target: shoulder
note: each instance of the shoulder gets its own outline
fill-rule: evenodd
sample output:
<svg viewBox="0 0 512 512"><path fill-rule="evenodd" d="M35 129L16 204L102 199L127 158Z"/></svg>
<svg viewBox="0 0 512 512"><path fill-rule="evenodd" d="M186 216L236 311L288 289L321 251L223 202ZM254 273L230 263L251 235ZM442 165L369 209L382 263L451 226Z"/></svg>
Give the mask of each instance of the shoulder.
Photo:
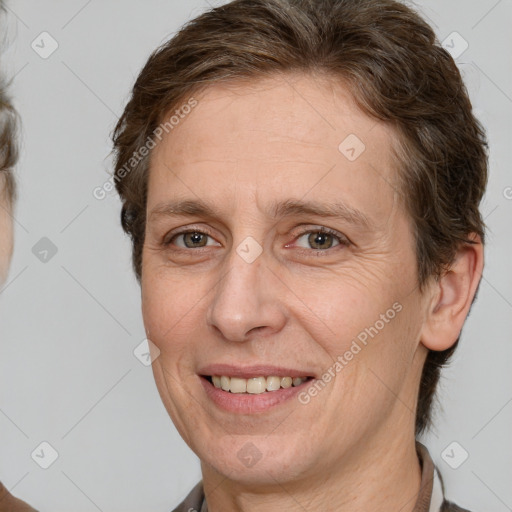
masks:
<svg viewBox="0 0 512 512"><path fill-rule="evenodd" d="M172 510L172 512L200 512L204 498L204 494L201 480L190 492L186 497L177 507Z"/></svg>
<svg viewBox="0 0 512 512"><path fill-rule="evenodd" d="M466 509L464 509L451 502L445 500L442 505L441 512L471 512Z"/></svg>
<svg viewBox="0 0 512 512"><path fill-rule="evenodd" d="M18 499L9 493L9 492L0 481L0 512L38 512L29 505L23 501Z"/></svg>

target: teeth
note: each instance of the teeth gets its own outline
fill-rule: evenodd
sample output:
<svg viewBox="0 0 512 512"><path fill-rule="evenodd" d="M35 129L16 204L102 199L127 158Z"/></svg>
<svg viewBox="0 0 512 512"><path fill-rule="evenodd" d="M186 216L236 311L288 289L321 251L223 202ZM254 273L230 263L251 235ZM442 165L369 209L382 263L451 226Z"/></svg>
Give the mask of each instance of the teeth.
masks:
<svg viewBox="0 0 512 512"><path fill-rule="evenodd" d="M247 379L235 377L221 376L212 376L212 382L216 388L220 388L225 391L229 391L233 393L239 393L260 394L266 391L275 391L281 388L288 388L292 386L298 386L304 382L307 378L296 377L292 379L292 377L285 377L271 376L265 377L261 376Z"/></svg>
<svg viewBox="0 0 512 512"><path fill-rule="evenodd" d="M221 379L221 388L225 391L229 391L230 389L230 378L225 376L222 376Z"/></svg>
<svg viewBox="0 0 512 512"><path fill-rule="evenodd" d="M270 376L266 378L266 387L267 391L272 391L280 389L281 385L281 379L278 377L272 376Z"/></svg>
<svg viewBox="0 0 512 512"><path fill-rule="evenodd" d="M241 393L250 392L248 388L248 381L245 379L232 377L230 380L230 391L233 393Z"/></svg>
<svg viewBox="0 0 512 512"><path fill-rule="evenodd" d="M280 383L281 387L286 388L288 388L292 386L292 383L293 381L291 377L282 377Z"/></svg>
<svg viewBox="0 0 512 512"><path fill-rule="evenodd" d="M258 394L262 393L266 391L266 387L267 381L265 377L258 377L252 378L247 380L247 393ZM233 377L231 380L233 381Z"/></svg>

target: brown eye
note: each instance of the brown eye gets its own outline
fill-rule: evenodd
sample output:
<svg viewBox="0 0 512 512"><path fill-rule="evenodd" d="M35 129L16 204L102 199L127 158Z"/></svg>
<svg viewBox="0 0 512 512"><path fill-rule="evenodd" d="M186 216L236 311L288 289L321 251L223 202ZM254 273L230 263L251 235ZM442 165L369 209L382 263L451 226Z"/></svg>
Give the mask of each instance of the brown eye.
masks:
<svg viewBox="0 0 512 512"><path fill-rule="evenodd" d="M202 247L206 245L207 235L197 232L187 233L183 234L183 239L184 243L187 248Z"/></svg>
<svg viewBox="0 0 512 512"><path fill-rule="evenodd" d="M301 248L308 249L315 251L325 251L340 245L344 246L349 245L348 239L341 234L342 233L328 231L326 227L321 229L311 230L304 232L297 238L296 245Z"/></svg>
<svg viewBox="0 0 512 512"><path fill-rule="evenodd" d="M201 248L213 245L217 245L214 240L209 234L199 231L192 230L194 231L187 231L175 234L164 244L169 246L174 245L180 248L185 249L190 249Z"/></svg>
<svg viewBox="0 0 512 512"><path fill-rule="evenodd" d="M333 235L327 233L319 232L309 234L308 238L308 242L312 249L328 249L333 246Z"/></svg>

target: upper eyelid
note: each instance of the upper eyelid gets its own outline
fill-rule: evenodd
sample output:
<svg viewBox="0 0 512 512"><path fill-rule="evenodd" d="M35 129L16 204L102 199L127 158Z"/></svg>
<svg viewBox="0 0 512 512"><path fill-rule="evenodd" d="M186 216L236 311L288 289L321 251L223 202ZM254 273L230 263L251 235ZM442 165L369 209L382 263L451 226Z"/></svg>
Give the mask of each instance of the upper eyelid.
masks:
<svg viewBox="0 0 512 512"><path fill-rule="evenodd" d="M171 241L180 236L190 233L198 233L203 234L213 239L215 239L211 232L203 228L198 229L192 228L186 228L177 232L172 232L165 235L163 239L164 244L170 244Z"/></svg>
<svg viewBox="0 0 512 512"><path fill-rule="evenodd" d="M329 228L323 227L324 228L308 229L302 231L294 238L294 242L299 238L305 235L313 233L322 233L330 235L338 239L339 245L351 245L352 243L350 239L345 235L335 230ZM319 251L326 252L326 250L314 249L309 249L315 252L315 250ZM303 247L299 249L306 250Z"/></svg>
<svg viewBox="0 0 512 512"><path fill-rule="evenodd" d="M338 239L339 243L347 245L352 243L350 239L344 234L326 226L317 226L313 227L305 228L295 235L292 243L302 236L313 233L323 233L328 234ZM189 227L177 232L172 232L164 237L164 242L167 246L173 240L188 233L198 233L203 234L215 240L214 235L207 229L203 227L199 228ZM198 248L204 248L203 246ZM310 249L314 251L315 249Z"/></svg>

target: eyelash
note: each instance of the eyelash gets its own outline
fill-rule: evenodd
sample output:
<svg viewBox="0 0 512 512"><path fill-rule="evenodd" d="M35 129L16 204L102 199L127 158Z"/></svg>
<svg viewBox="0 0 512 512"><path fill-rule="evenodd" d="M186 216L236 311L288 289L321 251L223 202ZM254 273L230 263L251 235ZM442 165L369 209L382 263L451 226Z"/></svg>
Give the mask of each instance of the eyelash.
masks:
<svg viewBox="0 0 512 512"><path fill-rule="evenodd" d="M347 237L336 231L325 227L318 227L320 228L304 230L297 235L294 240L295 241L307 234L327 234L333 236L338 241L338 245L325 249L309 249L298 247L299 252L317 253L315 254L325 253L337 247L346 247L352 244ZM164 240L163 245L167 247L172 245L172 243L177 237L185 235L189 233L195 233L209 236L210 238L214 238L211 232L204 228L199 229L189 229L175 233L168 240ZM188 251L193 250L199 252L208 248L206 245L205 247L191 248L184 248L180 247L174 250L179 251Z"/></svg>
<svg viewBox="0 0 512 512"><path fill-rule="evenodd" d="M347 237L336 231L329 228L323 227L318 228L305 230L299 233L294 240L295 241L299 239L305 235L314 233L317 234L327 234L332 236L338 241L338 245L331 247L327 249L308 249L300 247L298 248L299 252L314 253L318 255L327 253L334 250L349 246L351 243Z"/></svg>

